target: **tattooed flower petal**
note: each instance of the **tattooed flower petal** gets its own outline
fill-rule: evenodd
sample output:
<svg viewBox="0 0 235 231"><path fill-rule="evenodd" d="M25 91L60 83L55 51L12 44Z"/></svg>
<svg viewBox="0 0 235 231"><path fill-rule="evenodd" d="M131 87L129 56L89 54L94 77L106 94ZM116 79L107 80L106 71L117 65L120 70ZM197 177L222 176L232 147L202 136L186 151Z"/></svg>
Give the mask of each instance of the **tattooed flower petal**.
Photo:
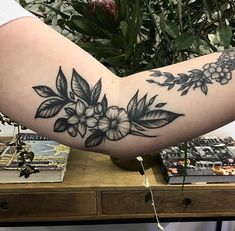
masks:
<svg viewBox="0 0 235 231"><path fill-rule="evenodd" d="M98 125L99 130L104 131L102 132L107 132L110 126L110 120L106 117L104 117L100 119Z"/></svg>
<svg viewBox="0 0 235 231"><path fill-rule="evenodd" d="M77 135L77 131L75 127L76 126L71 126L68 128L68 132L72 137L76 137Z"/></svg>
<svg viewBox="0 0 235 231"><path fill-rule="evenodd" d="M67 120L68 124L74 125L78 123L79 121L79 119L77 115L75 115L70 117L69 116L68 122Z"/></svg>
<svg viewBox="0 0 235 231"><path fill-rule="evenodd" d="M92 128L96 126L98 121L97 120L96 118L88 118L86 121L86 126L90 128Z"/></svg>
<svg viewBox="0 0 235 231"><path fill-rule="evenodd" d="M106 138L110 140L117 140L121 139L127 135L130 132L131 124L129 120L128 116L124 108L119 109L119 108L114 106L109 108L108 108L106 113L106 117L101 118L98 123L98 127L101 131L106 133Z"/></svg>
<svg viewBox="0 0 235 231"><path fill-rule="evenodd" d="M94 113L95 111L94 106L90 106L85 110L85 114L87 117L91 117Z"/></svg>
<svg viewBox="0 0 235 231"><path fill-rule="evenodd" d="M100 113L102 112L103 108L101 103L98 103L95 107L95 113L99 114Z"/></svg>
<svg viewBox="0 0 235 231"><path fill-rule="evenodd" d="M79 123L77 127L77 129L82 138L85 136L87 129L84 123Z"/></svg>
<svg viewBox="0 0 235 231"><path fill-rule="evenodd" d="M76 113L79 115L84 114L86 108L84 103L80 100L77 100L76 109Z"/></svg>
<svg viewBox="0 0 235 231"><path fill-rule="evenodd" d="M117 130L113 129L109 129L106 134L107 138L112 141L118 140L122 138L122 134Z"/></svg>
<svg viewBox="0 0 235 231"><path fill-rule="evenodd" d="M107 118L112 119L114 119L118 116L119 112L119 108L115 106L113 106L109 108L108 109L106 113Z"/></svg>

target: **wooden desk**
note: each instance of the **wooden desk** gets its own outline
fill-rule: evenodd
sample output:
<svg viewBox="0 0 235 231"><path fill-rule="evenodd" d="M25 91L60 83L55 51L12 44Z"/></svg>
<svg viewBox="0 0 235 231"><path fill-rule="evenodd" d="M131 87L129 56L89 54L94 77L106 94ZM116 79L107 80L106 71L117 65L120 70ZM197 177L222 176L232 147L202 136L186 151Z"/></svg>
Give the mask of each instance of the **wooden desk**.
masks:
<svg viewBox="0 0 235 231"><path fill-rule="evenodd" d="M145 204L144 197L147 192L142 183L144 178L137 172L131 172L120 169L112 164L108 156L73 150L70 156L66 175L63 183L9 184L0 184L0 222L19 222L42 221L62 221L107 220L141 218L153 218L153 213L151 202ZM218 217L225 218L229 216L235 216L235 184L188 185L185 188L183 194L181 191L181 186L166 185L158 165L154 168L147 170L150 182L153 187L158 212L161 217L196 217L200 218L207 217Z"/></svg>

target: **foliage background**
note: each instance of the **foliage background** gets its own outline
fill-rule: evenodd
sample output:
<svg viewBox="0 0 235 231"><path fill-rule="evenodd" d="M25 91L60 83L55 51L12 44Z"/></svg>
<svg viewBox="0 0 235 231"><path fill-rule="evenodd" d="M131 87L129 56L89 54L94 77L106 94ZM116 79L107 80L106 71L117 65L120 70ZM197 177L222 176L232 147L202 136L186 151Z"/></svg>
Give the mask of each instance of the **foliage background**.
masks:
<svg viewBox="0 0 235 231"><path fill-rule="evenodd" d="M159 67L175 63L191 58L203 55L215 51L222 50L231 46L235 46L235 2L231 0L155 0L115 0L116 11L114 16L109 8L104 6L105 4L98 6L92 11L91 4L85 0L19 0L22 6L34 13L39 17L47 24L52 26L67 37L90 53L119 76L124 76L148 69ZM113 2L112 0L103 0L104 3Z"/></svg>

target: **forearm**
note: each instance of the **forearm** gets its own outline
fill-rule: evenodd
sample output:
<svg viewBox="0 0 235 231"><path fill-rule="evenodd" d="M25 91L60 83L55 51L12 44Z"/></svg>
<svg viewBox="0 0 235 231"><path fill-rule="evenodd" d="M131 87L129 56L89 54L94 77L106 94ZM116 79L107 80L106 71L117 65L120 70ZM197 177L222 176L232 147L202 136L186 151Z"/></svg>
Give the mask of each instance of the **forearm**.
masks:
<svg viewBox="0 0 235 231"><path fill-rule="evenodd" d="M124 158L130 158L138 155L145 154L192 137L197 136L231 121L235 118L234 104L235 100L235 76L227 84L221 85L215 81L208 85L207 96L202 92L202 88L192 89L193 85L183 97L177 89L182 86L175 84L171 90L153 82L159 81L165 83L165 77L153 77L151 71L141 73L122 79L118 78L102 65L78 47L46 26L34 19L21 19L3 27L0 31L0 95L1 99L0 110L4 113L20 123L42 134L53 138L61 142L71 146L106 153ZM203 66L207 63L216 62L222 54L218 53L196 59L183 63L158 69L163 72L169 72L176 76L179 73L189 74L190 70L197 69L203 70Z"/></svg>

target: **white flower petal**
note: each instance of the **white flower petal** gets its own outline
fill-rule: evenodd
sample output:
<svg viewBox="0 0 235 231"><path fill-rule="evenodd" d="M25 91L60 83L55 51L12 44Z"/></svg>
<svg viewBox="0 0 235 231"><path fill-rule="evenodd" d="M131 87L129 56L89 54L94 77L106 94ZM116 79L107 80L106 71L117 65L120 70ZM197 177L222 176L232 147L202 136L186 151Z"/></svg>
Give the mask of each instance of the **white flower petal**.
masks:
<svg viewBox="0 0 235 231"><path fill-rule="evenodd" d="M210 67L209 64L207 64L203 66L204 69L208 69Z"/></svg>
<svg viewBox="0 0 235 231"><path fill-rule="evenodd" d="M226 77L227 80L231 80L232 79L231 74L232 73L226 73L225 77Z"/></svg>
<svg viewBox="0 0 235 231"><path fill-rule="evenodd" d="M74 126L70 126L68 130L68 133L73 137L77 136L77 131Z"/></svg>
<svg viewBox="0 0 235 231"><path fill-rule="evenodd" d="M92 128L96 126L97 124L97 119L93 118L88 118L86 121L86 123L87 127Z"/></svg>
<svg viewBox="0 0 235 231"><path fill-rule="evenodd" d="M216 72L212 74L211 77L213 79L219 78L220 76L220 74Z"/></svg>
<svg viewBox="0 0 235 231"><path fill-rule="evenodd" d="M95 110L93 106L90 106L86 109L85 114L87 117L91 117L94 113Z"/></svg>
<svg viewBox="0 0 235 231"><path fill-rule="evenodd" d="M229 81L225 78L224 78L220 81L221 85L227 84L228 82Z"/></svg>
<svg viewBox="0 0 235 231"><path fill-rule="evenodd" d="M78 131L82 138L83 138L85 134L87 129L86 128L85 124L81 123L79 123L78 126Z"/></svg>
<svg viewBox="0 0 235 231"><path fill-rule="evenodd" d="M126 112L125 109L121 108L119 111L119 113L118 117L120 122L124 121L128 121L128 119L129 121L128 116Z"/></svg>
<svg viewBox="0 0 235 231"><path fill-rule="evenodd" d="M121 139L122 137L119 131L118 130L110 129L106 132L106 135L107 139L112 140L112 141Z"/></svg>
<svg viewBox="0 0 235 231"><path fill-rule="evenodd" d="M114 119L118 117L119 113L119 108L115 106L111 106L113 107L109 107L106 112L106 116L110 119Z"/></svg>
<svg viewBox="0 0 235 231"><path fill-rule="evenodd" d="M130 124L127 120L127 122L123 122L119 124L118 123L117 130L121 133L122 137L126 136L129 132L130 130Z"/></svg>
<svg viewBox="0 0 235 231"><path fill-rule="evenodd" d="M207 69L206 71L205 69L204 74L206 77L210 77L211 75L211 74Z"/></svg>
<svg viewBox="0 0 235 231"><path fill-rule="evenodd" d="M210 66L212 68L216 68L217 66L217 64L215 63L211 63Z"/></svg>
<svg viewBox="0 0 235 231"><path fill-rule="evenodd" d="M85 108L86 110L85 105L81 100L77 100L76 109L77 114L80 115L84 114L85 112Z"/></svg>
<svg viewBox="0 0 235 231"><path fill-rule="evenodd" d="M79 121L79 120L78 116L74 116L76 115L72 116L67 120L68 123L74 125L78 123Z"/></svg>
<svg viewBox="0 0 235 231"><path fill-rule="evenodd" d="M108 118L104 117L100 119L98 123L98 127L101 131L105 132L109 129L110 125L110 120Z"/></svg>

